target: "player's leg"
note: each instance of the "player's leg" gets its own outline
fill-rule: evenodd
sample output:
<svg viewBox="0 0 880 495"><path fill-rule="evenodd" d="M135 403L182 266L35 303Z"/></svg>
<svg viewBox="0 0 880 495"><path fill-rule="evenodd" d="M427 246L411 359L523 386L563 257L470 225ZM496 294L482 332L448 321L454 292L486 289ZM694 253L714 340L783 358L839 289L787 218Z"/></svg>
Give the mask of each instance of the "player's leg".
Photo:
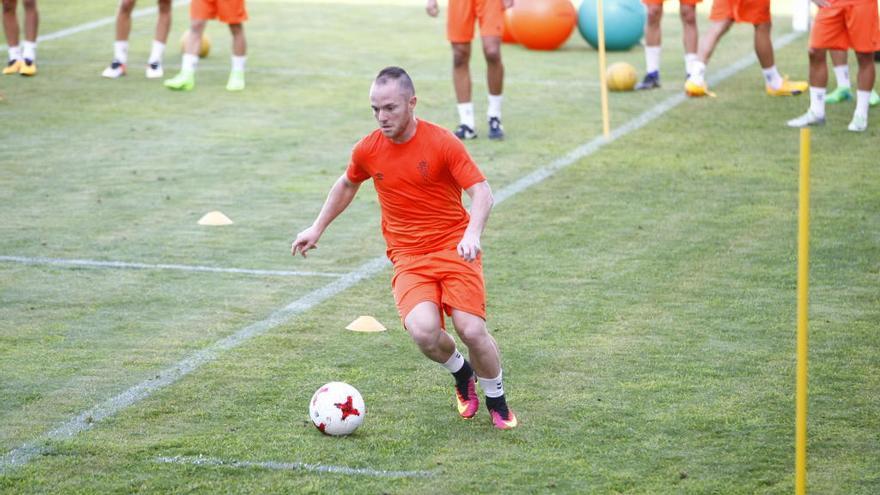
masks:
<svg viewBox="0 0 880 495"><path fill-rule="evenodd" d="M837 87L826 95L825 101L832 104L852 99L851 84L846 50L829 50L836 81Z"/></svg>
<svg viewBox="0 0 880 495"><path fill-rule="evenodd" d="M647 14L645 25L645 48L646 74L643 80L636 87L637 90L644 90L658 88L660 87L660 76L659 72L661 55L661 46L662 38L661 23L663 12L663 0L649 0L645 2Z"/></svg>
<svg viewBox="0 0 880 495"><path fill-rule="evenodd" d="M453 56L453 83L455 92L460 123L454 134L461 139L471 139L476 138L475 127L474 108L472 100L472 83L469 65L471 56L471 42L453 42L451 44Z"/></svg>
<svg viewBox="0 0 880 495"><path fill-rule="evenodd" d="M734 21L732 17L720 19L712 20L708 29L704 35L700 37L698 51L698 60L693 62L691 71L685 84L685 92L688 96L697 97L714 95L708 89L706 79L706 67L720 39L730 28ZM713 10L719 2L716 0L713 4Z"/></svg>
<svg viewBox="0 0 880 495"><path fill-rule="evenodd" d="M798 95L807 91L809 84L805 81L791 81L781 75L778 70L775 64L775 56L771 38L772 26L772 21L768 21L755 25L754 36L754 44L757 57L762 70L762 74L765 81L765 90L768 95L775 96L787 96Z"/></svg>
<svg viewBox="0 0 880 495"><path fill-rule="evenodd" d="M3 74L17 74L23 64L21 47L19 38L20 34L17 16L17 0L3 0L2 4L3 8L3 25L8 48L8 62L6 66L3 70Z"/></svg>
<svg viewBox="0 0 880 495"><path fill-rule="evenodd" d="M868 121L868 111L871 94L875 81L876 74L873 56L873 52L861 52L857 51L856 56L859 68L857 83L856 109L855 109L852 120L847 128L851 131L858 132L862 132L867 129Z"/></svg>
<svg viewBox="0 0 880 495"><path fill-rule="evenodd" d="M120 0L117 11L115 27L116 35L113 47L113 58L110 65L102 71L102 77L114 79L121 77L127 73L127 61L129 45L129 39L131 27L131 16L137 0Z"/></svg>
<svg viewBox="0 0 880 495"><path fill-rule="evenodd" d="M38 35L39 15L37 7L37 0L23 0L23 5L25 13L24 19L25 29L25 37L21 44L23 64L18 72L24 76L32 76L37 73L36 61L37 37Z"/></svg>
<svg viewBox="0 0 880 495"><path fill-rule="evenodd" d="M504 134L503 127L501 123L501 117L504 70L501 55L501 36L482 36L482 47L487 66L488 100L488 105L487 116L489 131L489 139L500 140L504 138Z"/></svg>
<svg viewBox="0 0 880 495"><path fill-rule="evenodd" d="M151 51L145 73L147 78L160 78L164 76L163 60L164 52L167 45L167 41L171 26L172 16L172 0L158 0L158 15L155 33L151 46Z"/></svg>
<svg viewBox="0 0 880 495"><path fill-rule="evenodd" d="M202 37L207 21L206 19L195 19L191 19L189 35L185 41L180 72L172 78L164 81L164 85L170 89L188 91L193 89L195 85L195 73L199 59L198 55ZM194 1L191 8L196 5Z"/></svg>
<svg viewBox="0 0 880 495"><path fill-rule="evenodd" d="M230 24L229 28L232 35L232 46L231 69L226 89L229 91L242 91L245 87L245 74L246 54L247 44L243 24L239 23L235 24Z"/></svg>
<svg viewBox="0 0 880 495"><path fill-rule="evenodd" d="M828 75L826 56L826 49L810 47L809 52L810 67L809 78L810 106L807 112L799 117L788 121L787 125L791 127L804 127L809 126L824 125L825 121L825 99Z"/></svg>
<svg viewBox="0 0 880 495"><path fill-rule="evenodd" d="M682 39L683 43L686 74L689 75L694 68L694 63L699 60L698 53L698 40L699 38L697 24L696 4L682 2L680 5L680 18L682 23L683 35Z"/></svg>

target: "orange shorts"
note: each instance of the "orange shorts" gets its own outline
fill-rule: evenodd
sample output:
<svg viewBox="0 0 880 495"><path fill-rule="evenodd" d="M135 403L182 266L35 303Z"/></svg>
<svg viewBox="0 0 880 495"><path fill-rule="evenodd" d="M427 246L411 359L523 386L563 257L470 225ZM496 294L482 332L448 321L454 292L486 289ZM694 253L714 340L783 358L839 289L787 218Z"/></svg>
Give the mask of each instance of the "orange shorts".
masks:
<svg viewBox="0 0 880 495"><path fill-rule="evenodd" d="M394 271L392 281L392 290L401 320L404 321L409 312L419 303L427 301L433 302L449 316L454 308L486 319L485 305L486 297L481 258L471 262L464 261L455 249L419 255L400 255L394 262Z"/></svg>
<svg viewBox="0 0 880 495"><path fill-rule="evenodd" d="M190 7L190 19L203 20L217 19L226 24L240 24L247 20L248 16L245 7L245 0L192 0Z"/></svg>
<svg viewBox="0 0 880 495"><path fill-rule="evenodd" d="M472 41L474 34L474 28L475 20L479 22L481 37L494 36L501 37L504 29L504 9L503 0L450 0L448 5L447 28L447 39L453 43L466 43Z"/></svg>
<svg viewBox="0 0 880 495"><path fill-rule="evenodd" d="M642 0L642 3L646 5L655 5L662 4L667 0ZM679 3L685 5L696 5L702 2L702 0L679 0Z"/></svg>
<svg viewBox="0 0 880 495"><path fill-rule="evenodd" d="M765 24L771 22L770 5L770 0L714 0L710 14L710 20L715 21L733 20L740 23L747 23L755 25Z"/></svg>
<svg viewBox="0 0 880 495"><path fill-rule="evenodd" d="M868 53L880 50L880 21L878 21L878 7L876 1L870 0L837 7L820 8L815 18L810 40L810 48L841 50L852 49L857 52Z"/></svg>

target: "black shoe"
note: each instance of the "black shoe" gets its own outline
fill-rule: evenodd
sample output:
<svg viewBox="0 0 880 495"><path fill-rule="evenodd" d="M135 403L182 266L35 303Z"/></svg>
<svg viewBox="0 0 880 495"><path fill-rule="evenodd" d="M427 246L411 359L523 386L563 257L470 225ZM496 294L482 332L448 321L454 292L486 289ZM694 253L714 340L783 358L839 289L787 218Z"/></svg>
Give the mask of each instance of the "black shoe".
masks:
<svg viewBox="0 0 880 495"><path fill-rule="evenodd" d="M645 75L643 81L636 85L635 90L646 90L659 88L661 87L660 83L659 72L655 71L649 73Z"/></svg>
<svg viewBox="0 0 880 495"><path fill-rule="evenodd" d="M464 124L460 124L453 133L460 139L463 140L476 139L477 135L474 129Z"/></svg>
<svg viewBox="0 0 880 495"><path fill-rule="evenodd" d="M489 139L496 140L504 140L504 132L503 127L499 118L497 117L491 117L488 122L489 128Z"/></svg>

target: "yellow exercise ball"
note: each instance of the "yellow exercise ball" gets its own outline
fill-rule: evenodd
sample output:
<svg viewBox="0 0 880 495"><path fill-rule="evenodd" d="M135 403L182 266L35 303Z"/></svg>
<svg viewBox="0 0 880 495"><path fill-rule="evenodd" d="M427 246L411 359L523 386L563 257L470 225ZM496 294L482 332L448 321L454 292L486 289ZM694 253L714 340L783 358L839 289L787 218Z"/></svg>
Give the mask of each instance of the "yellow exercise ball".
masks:
<svg viewBox="0 0 880 495"><path fill-rule="evenodd" d="M210 52L211 45L211 41L206 32L203 31L200 45L199 54L199 58L204 58L208 56ZM190 30L186 30L181 37L180 42L181 48L181 52L185 52L186 41L190 34Z"/></svg>
<svg viewBox="0 0 880 495"><path fill-rule="evenodd" d="M613 91L630 91L634 89L637 81L637 76L636 69L631 65L625 62L617 62L607 67L606 78L608 88Z"/></svg>

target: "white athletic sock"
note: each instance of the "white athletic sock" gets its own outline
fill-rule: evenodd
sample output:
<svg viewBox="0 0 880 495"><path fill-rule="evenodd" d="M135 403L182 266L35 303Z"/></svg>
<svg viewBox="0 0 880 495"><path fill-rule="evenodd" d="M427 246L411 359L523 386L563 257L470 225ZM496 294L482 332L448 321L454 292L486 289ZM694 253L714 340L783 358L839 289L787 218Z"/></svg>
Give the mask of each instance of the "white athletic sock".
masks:
<svg viewBox="0 0 880 495"><path fill-rule="evenodd" d="M869 104L870 99L871 91L857 90L856 108L854 114L867 118L868 114Z"/></svg>
<svg viewBox="0 0 880 495"><path fill-rule="evenodd" d="M701 85L705 84L706 64L696 59L692 64L691 70L689 74L689 79L696 84Z"/></svg>
<svg viewBox="0 0 880 495"><path fill-rule="evenodd" d="M21 47L18 45L16 46L12 46L8 48L8 55L10 61L16 60L20 60L22 57Z"/></svg>
<svg viewBox="0 0 880 495"><path fill-rule="evenodd" d="M22 56L24 59L28 59L32 61L36 61L36 49L37 43L29 41L23 41L22 44L23 49L22 52Z"/></svg>
<svg viewBox="0 0 880 495"><path fill-rule="evenodd" d="M465 125L473 129L475 128L474 107L472 102L465 103L459 103L457 106L460 119L460 123Z"/></svg>
<svg viewBox="0 0 880 495"><path fill-rule="evenodd" d="M693 70L694 63L699 61L698 55L695 53L686 53L684 57L686 72L687 74L691 74Z"/></svg>
<svg viewBox="0 0 880 495"><path fill-rule="evenodd" d="M454 349L451 357L444 363L440 364L451 373L457 372L464 366L465 360L458 350Z"/></svg>
<svg viewBox="0 0 880 495"><path fill-rule="evenodd" d="M148 61L149 64L158 63L161 65L163 58L165 48L166 44L156 40L152 40L152 45L151 52Z"/></svg>
<svg viewBox="0 0 880 495"><path fill-rule="evenodd" d="M127 58L128 54L129 42L127 41L114 41L114 60L119 62L123 64L127 64Z"/></svg>
<svg viewBox="0 0 880 495"><path fill-rule="evenodd" d="M659 72L660 61L661 53L661 46L651 46L645 45L646 73Z"/></svg>
<svg viewBox="0 0 880 495"><path fill-rule="evenodd" d="M503 372L499 372L498 376L490 379L477 377L480 385L486 397L493 398L501 397L504 394L502 378Z"/></svg>
<svg viewBox="0 0 880 495"><path fill-rule="evenodd" d="M810 111L816 116L820 118L825 117L825 102L826 88L814 87L810 86Z"/></svg>
<svg viewBox="0 0 880 495"><path fill-rule="evenodd" d="M488 94L488 106L487 117L494 117L501 118L501 111L502 105L503 95L494 95Z"/></svg>
<svg viewBox="0 0 880 495"><path fill-rule="evenodd" d="M194 72L199 62L199 58L197 54L193 55L193 54L184 53L182 57L182 61L181 70Z"/></svg>
<svg viewBox="0 0 880 495"><path fill-rule="evenodd" d="M233 71L239 70L240 71L244 71L246 62L246 56L237 56L233 55L231 58L231 67Z"/></svg>
<svg viewBox="0 0 880 495"><path fill-rule="evenodd" d="M851 83L849 75L848 65L841 65L839 66L834 66L834 70L836 82L838 87L851 88Z"/></svg>
<svg viewBox="0 0 880 495"><path fill-rule="evenodd" d="M779 89L782 85L783 79L779 73L775 65L774 65L766 69L762 68L762 72L766 83L770 88L775 90Z"/></svg>

